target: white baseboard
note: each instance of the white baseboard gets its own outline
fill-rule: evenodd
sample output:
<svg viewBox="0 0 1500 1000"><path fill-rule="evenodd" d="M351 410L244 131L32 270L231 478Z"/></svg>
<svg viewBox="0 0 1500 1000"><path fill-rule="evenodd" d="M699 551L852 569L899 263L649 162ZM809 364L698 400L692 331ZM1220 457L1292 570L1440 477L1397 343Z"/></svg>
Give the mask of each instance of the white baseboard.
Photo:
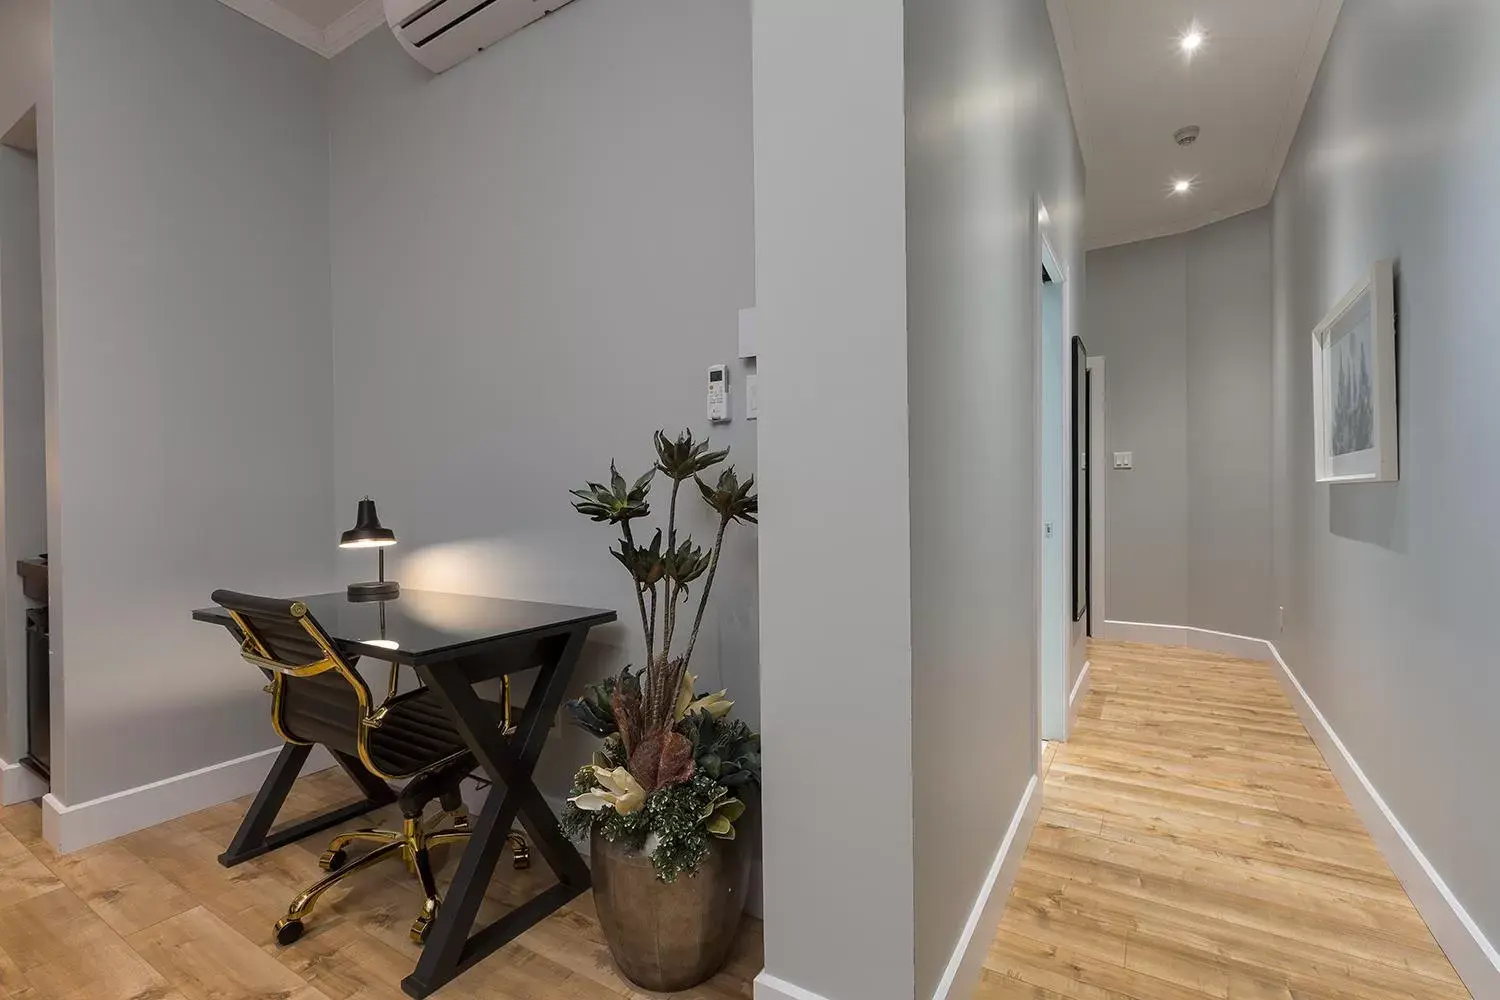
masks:
<svg viewBox="0 0 1500 1000"><path fill-rule="evenodd" d="M1277 677L1342 788L1460 977L1475 997L1500 997L1500 955L1411 837L1297 679L1273 643L1265 642L1268 658L1278 666Z"/></svg>
<svg viewBox="0 0 1500 1000"><path fill-rule="evenodd" d="M1106 639L1182 646L1271 663L1282 687L1345 793L1435 938L1474 997L1500 997L1500 955L1431 864L1305 690L1273 642L1193 627L1110 621L1105 623Z"/></svg>
<svg viewBox="0 0 1500 1000"><path fill-rule="evenodd" d="M49 789L48 783L31 769L20 763L10 763L0 759L0 806L9 806L37 799L46 794Z"/></svg>
<svg viewBox="0 0 1500 1000"><path fill-rule="evenodd" d="M1076 724L1078 710L1091 685L1091 661L1085 661L1083 666L1069 696L1067 732L1071 735Z"/></svg>
<svg viewBox="0 0 1500 1000"><path fill-rule="evenodd" d="M1185 647L1247 659L1268 662L1272 660L1267 640L1196 627L1121 621L1105 621L1103 639Z"/></svg>
<svg viewBox="0 0 1500 1000"><path fill-rule="evenodd" d="M828 999L762 971L754 980L754 1000L826 1000Z"/></svg>
<svg viewBox="0 0 1500 1000"><path fill-rule="evenodd" d="M933 1000L969 1000L980 979L983 961L999 926L1008 898L1042 805L1039 781L1034 775L1029 781L947 966L933 994Z"/></svg>
<svg viewBox="0 0 1500 1000"><path fill-rule="evenodd" d="M47 793L42 799L43 837L58 853L70 853L222 803L257 791L282 747L277 747L77 804L66 804ZM334 765L332 757L322 747L316 747L302 772L304 776Z"/></svg>

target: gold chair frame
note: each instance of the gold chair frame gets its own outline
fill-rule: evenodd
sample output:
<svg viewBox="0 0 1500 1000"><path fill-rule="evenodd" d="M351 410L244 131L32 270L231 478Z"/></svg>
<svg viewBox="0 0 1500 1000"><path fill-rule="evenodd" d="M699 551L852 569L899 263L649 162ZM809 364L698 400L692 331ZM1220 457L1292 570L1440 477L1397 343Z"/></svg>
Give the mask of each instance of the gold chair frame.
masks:
<svg viewBox="0 0 1500 1000"><path fill-rule="evenodd" d="M277 943L287 945L301 937L307 920L321 897L344 880L398 855L421 885L425 901L409 932L414 943L424 944L441 902L428 849L449 844L466 844L472 835L467 809L461 804L456 810L439 812L429 824L420 818L403 819L403 830L361 829L336 835L318 861L326 876L299 894L275 926ZM265 689L272 697L272 723L278 735L289 744L310 745L289 730L284 717L286 678L310 678L333 670L354 690L358 706L357 755L366 770L385 781L400 781L447 765L463 756L465 749L410 773L387 772L374 762L369 736L380 728L392 706L417 692L399 693L400 664L391 662L385 698L377 705L365 679L342 655L312 617L304 603L297 600L288 610L323 653L321 660L297 666L274 659L252 624L238 611L228 610L241 636L241 657L272 675ZM507 835L516 870L530 868L530 848L522 833L514 831ZM503 722L507 735L513 733L510 678L502 682ZM375 845L368 853L350 861L346 850L355 843ZM451 818L451 826L441 825Z"/></svg>

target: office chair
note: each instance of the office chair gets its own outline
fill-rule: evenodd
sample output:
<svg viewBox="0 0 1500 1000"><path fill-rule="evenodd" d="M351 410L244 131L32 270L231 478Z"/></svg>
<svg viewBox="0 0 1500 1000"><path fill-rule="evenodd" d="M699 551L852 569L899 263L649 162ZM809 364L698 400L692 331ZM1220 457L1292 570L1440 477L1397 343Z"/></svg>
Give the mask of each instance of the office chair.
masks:
<svg viewBox="0 0 1500 1000"><path fill-rule="evenodd" d="M328 875L301 893L274 927L277 943L285 946L299 939L318 899L332 887L386 859L399 856L418 880L425 898L409 934L416 944L424 943L441 902L429 854L431 847L467 842L471 833L460 784L476 767L476 761L444 710L427 687L399 694L399 665L391 663L386 697L377 705L364 678L302 603L218 590L211 599L228 611L238 630L242 657L269 675L273 727L285 742L321 745L358 759L370 773L385 781L407 781L397 800L403 819L402 831L366 829L336 835L318 863ZM509 834L515 868L529 868L529 848L523 835ZM495 722L510 732L510 694L507 682ZM427 806L436 799L442 811L430 827L422 818ZM346 851L353 844L373 844L373 849L351 861ZM436 829L446 816L452 825Z"/></svg>

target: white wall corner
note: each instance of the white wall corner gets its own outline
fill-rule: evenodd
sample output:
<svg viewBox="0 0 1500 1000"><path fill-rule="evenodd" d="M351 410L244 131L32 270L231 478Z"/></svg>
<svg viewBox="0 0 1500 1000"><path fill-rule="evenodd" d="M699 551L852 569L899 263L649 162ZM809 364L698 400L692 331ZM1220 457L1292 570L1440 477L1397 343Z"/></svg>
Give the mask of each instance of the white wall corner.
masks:
<svg viewBox="0 0 1500 1000"><path fill-rule="evenodd" d="M1069 696L1067 733L1071 736L1073 732L1077 721L1078 711L1091 686L1091 661L1085 661L1083 666Z"/></svg>
<svg viewBox="0 0 1500 1000"><path fill-rule="evenodd" d="M321 52L326 58L332 58L378 28L386 25L383 0L364 0L359 5L338 19L324 31Z"/></svg>
<svg viewBox="0 0 1500 1000"><path fill-rule="evenodd" d="M224 5L269 29L326 58L332 58L378 27L386 24L382 0L364 0L325 29L321 29L272 0L218 0Z"/></svg>
<svg viewBox="0 0 1500 1000"><path fill-rule="evenodd" d="M1275 674L1331 770L1439 944L1474 997L1500 997L1500 955L1397 818L1295 676L1273 643L1265 641L1268 658L1279 667Z"/></svg>
<svg viewBox="0 0 1500 1000"><path fill-rule="evenodd" d="M272 0L220 0L224 5L269 29L319 54L323 54L324 32Z"/></svg>
<svg viewBox="0 0 1500 1000"><path fill-rule="evenodd" d="M762 971L754 980L754 1000L829 1000L819 995Z"/></svg>
<svg viewBox="0 0 1500 1000"><path fill-rule="evenodd" d="M81 803L68 805L49 792L42 799L43 839L60 854L73 852L256 792L282 748L273 748ZM302 771L303 777L335 765L332 757L321 747L316 747Z"/></svg>
<svg viewBox="0 0 1500 1000"><path fill-rule="evenodd" d="M1041 788L1037 777L1033 775L1026 788L941 979L933 994L933 1000L969 1000L980 979L983 962L998 928L1014 882L1037 820L1042 804Z"/></svg>
<svg viewBox="0 0 1500 1000"><path fill-rule="evenodd" d="M11 763L0 759L0 806L8 806L38 799L45 795L49 789L48 783L29 768L19 763Z"/></svg>

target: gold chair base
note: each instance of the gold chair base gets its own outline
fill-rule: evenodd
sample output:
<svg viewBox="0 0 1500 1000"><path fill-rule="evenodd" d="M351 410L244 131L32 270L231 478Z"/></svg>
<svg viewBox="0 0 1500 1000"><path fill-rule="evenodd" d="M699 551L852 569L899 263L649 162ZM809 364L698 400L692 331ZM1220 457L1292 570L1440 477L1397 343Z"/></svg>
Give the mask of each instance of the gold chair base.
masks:
<svg viewBox="0 0 1500 1000"><path fill-rule="evenodd" d="M319 860L319 867L328 874L303 892L292 902L286 915L275 924L275 937L278 945L288 945L302 937L306 922L322 896L345 880L390 858L399 857L420 883L424 898L421 910L411 926L410 937L418 946L424 943L441 904L441 900L430 858L430 848L451 844L466 844L472 835L466 811L440 814L434 822L441 823L445 817L452 816L452 826L430 831L419 818L405 820L401 831L370 829L352 831L335 836ZM522 870L530 868L530 849L524 834L514 831L507 836L515 869ZM346 850L353 844L371 844L373 849L351 860Z"/></svg>

